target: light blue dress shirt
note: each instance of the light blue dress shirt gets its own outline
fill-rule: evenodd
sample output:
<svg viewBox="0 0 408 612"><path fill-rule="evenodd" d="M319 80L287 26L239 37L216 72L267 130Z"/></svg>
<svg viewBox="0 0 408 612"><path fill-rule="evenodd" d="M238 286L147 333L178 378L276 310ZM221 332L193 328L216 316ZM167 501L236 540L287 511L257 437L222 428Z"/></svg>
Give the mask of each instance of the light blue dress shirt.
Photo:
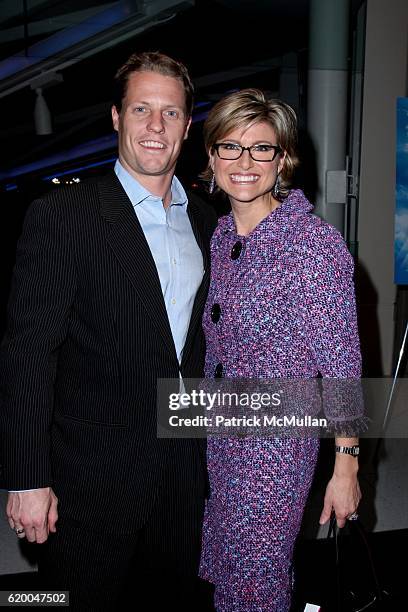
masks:
<svg viewBox="0 0 408 612"><path fill-rule="evenodd" d="M179 180L174 175L171 186L171 204L164 209L162 198L153 195L125 170L117 159L115 166L115 172L133 206L151 251L158 273L164 300L177 355L180 363L190 321L194 300L204 274L202 253L196 241L187 212L188 201L187 196Z"/></svg>

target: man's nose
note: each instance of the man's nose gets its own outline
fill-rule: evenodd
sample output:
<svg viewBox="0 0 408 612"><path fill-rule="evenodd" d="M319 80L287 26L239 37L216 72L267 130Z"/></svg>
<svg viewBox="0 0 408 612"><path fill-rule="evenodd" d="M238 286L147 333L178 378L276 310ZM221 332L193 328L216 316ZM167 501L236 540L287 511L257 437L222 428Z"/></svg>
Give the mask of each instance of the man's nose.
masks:
<svg viewBox="0 0 408 612"><path fill-rule="evenodd" d="M160 111L151 111L148 121L147 126L148 131L151 131L157 133L163 133L165 130L164 126L164 122L162 114Z"/></svg>

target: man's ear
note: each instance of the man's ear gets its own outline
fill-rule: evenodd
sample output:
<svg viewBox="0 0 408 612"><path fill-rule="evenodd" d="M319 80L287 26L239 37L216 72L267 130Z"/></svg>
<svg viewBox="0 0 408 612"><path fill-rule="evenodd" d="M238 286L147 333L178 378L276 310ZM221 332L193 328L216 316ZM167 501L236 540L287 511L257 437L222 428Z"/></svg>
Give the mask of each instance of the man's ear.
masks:
<svg viewBox="0 0 408 612"><path fill-rule="evenodd" d="M190 117L186 125L184 136L184 140L186 140L188 136L188 134L192 121L192 117Z"/></svg>
<svg viewBox="0 0 408 612"><path fill-rule="evenodd" d="M119 114L115 105L112 105L111 110L112 119L113 127L115 131L118 131L119 127Z"/></svg>

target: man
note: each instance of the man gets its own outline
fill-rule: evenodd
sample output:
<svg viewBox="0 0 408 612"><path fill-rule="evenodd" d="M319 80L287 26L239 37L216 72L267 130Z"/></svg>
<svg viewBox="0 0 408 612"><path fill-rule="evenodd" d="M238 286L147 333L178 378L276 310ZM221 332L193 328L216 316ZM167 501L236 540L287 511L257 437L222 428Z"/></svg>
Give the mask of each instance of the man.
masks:
<svg viewBox="0 0 408 612"><path fill-rule="evenodd" d="M9 308L9 326L1 350L3 400L1 415L3 482L10 492L7 511L11 528L31 542L44 543L39 569L48 587L71 590L71 605L80 609L114 609L132 562L142 559L144 568L167 573L174 572L179 598L187 594L187 577L197 574L201 522L206 484L205 459L197 441L156 439L156 390L158 378L199 377L202 373L204 350L201 316L209 281L209 239L214 226L213 213L194 195L187 196L173 172L191 122L193 88L185 66L157 52L132 55L115 77L117 93L112 110L113 127L118 133L119 157L114 170L105 177L51 193L30 206L19 245Z"/></svg>

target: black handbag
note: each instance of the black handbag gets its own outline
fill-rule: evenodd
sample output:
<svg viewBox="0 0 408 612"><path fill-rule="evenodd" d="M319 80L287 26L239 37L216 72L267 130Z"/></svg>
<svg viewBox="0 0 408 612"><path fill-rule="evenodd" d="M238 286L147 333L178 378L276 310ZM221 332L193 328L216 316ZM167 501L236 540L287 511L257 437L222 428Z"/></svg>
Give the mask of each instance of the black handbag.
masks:
<svg viewBox="0 0 408 612"><path fill-rule="evenodd" d="M336 575L336 582L335 586L336 594L336 606L332 611L341 612L388 612L392 606L389 593L381 586L365 529L359 519L347 521L344 529L338 529L334 515L330 521L328 537L334 539L334 544Z"/></svg>

